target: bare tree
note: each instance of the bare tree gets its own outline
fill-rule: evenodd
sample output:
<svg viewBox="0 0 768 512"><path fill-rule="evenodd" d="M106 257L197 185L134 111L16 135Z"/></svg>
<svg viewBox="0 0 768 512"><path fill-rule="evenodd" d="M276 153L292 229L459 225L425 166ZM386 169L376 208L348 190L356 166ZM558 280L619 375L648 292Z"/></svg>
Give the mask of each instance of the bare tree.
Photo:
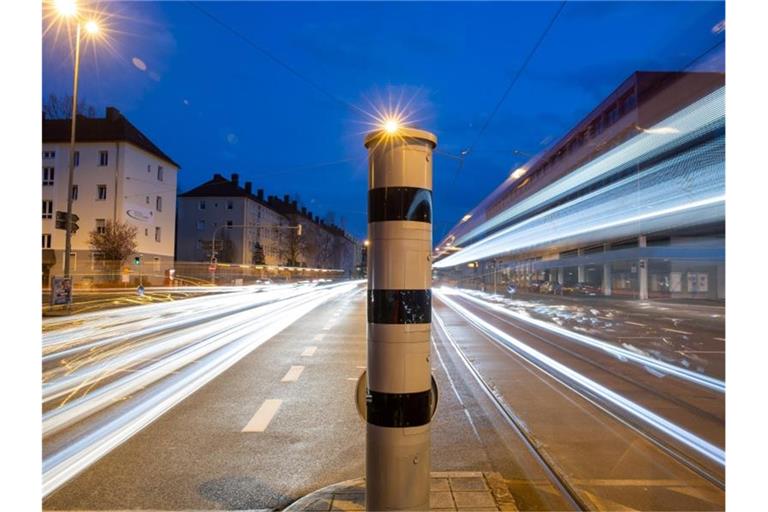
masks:
<svg viewBox="0 0 768 512"><path fill-rule="evenodd" d="M43 111L47 119L67 119L71 118L72 106L72 96L65 94L61 96L51 93L45 101L43 105ZM78 114L92 117L96 117L96 108L88 104L83 98L78 102L77 109Z"/></svg>
<svg viewBox="0 0 768 512"><path fill-rule="evenodd" d="M127 257L135 251L137 245L136 240L137 228L127 223L115 222L108 220L103 231L95 229L89 233L90 238L89 240L91 248L95 251L99 252L104 260L122 263Z"/></svg>
<svg viewBox="0 0 768 512"><path fill-rule="evenodd" d="M306 257L306 253L309 246L307 239L307 229L305 224L303 233L300 237L295 229L288 230L288 233L281 235L287 237L286 241L281 241L280 246L280 256L287 266L292 266L296 267L301 266L301 261L302 257Z"/></svg>

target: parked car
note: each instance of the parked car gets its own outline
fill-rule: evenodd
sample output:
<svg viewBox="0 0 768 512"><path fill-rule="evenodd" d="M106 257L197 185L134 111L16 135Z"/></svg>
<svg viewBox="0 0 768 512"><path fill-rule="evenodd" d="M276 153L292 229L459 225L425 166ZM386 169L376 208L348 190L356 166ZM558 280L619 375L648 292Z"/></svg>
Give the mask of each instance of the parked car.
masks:
<svg viewBox="0 0 768 512"><path fill-rule="evenodd" d="M602 294L602 290L598 287L588 283L583 282L579 282L571 288L571 294L575 295L588 296L596 296Z"/></svg>
<svg viewBox="0 0 768 512"><path fill-rule="evenodd" d="M528 291L533 292L540 292L540 286L546 282L542 280L533 280L529 282L528 287Z"/></svg>
<svg viewBox="0 0 768 512"><path fill-rule="evenodd" d="M514 284L511 283L507 285L506 290L508 295L515 295L517 292L517 286Z"/></svg>

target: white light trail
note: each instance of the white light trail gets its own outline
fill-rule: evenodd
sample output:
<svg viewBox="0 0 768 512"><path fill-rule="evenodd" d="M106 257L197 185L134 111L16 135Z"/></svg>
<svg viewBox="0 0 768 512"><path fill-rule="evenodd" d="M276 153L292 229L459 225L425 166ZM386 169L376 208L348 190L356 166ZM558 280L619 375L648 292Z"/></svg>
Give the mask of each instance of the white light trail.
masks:
<svg viewBox="0 0 768 512"><path fill-rule="evenodd" d="M565 378L605 401L615 406L653 428L667 435L721 466L725 466L725 451L716 446L649 410L564 365L504 332L470 312L443 294L437 291L441 300L465 318L470 323L499 341L508 348L522 355L528 360L554 374Z"/></svg>
<svg viewBox="0 0 768 512"><path fill-rule="evenodd" d="M65 426L77 424L78 432L64 447L46 456L43 461L43 496L48 495L81 471L138 432L182 400L230 367L256 348L315 308L355 289L360 282L351 282L322 287L300 286L290 296L227 317L226 309L219 309L219 320L208 319L217 326L208 330L206 323L175 334L188 341L188 347L180 349L166 345L166 354L148 366L132 371L70 403L45 413L42 430L47 434L59 431ZM129 344L122 354L111 362L131 366L137 360L130 356L130 349L147 350L142 344L134 347ZM134 329L130 307L117 313L108 312L123 323L123 329ZM236 307L248 294L228 295L231 309ZM79 423L101 409L110 414L99 414L95 421ZM218 305L222 297L207 297ZM139 316L144 322L147 311L140 311ZM134 335L141 338L143 332L136 328ZM182 307L188 301L179 301L175 307ZM164 310L166 303L153 305ZM168 335L165 339L170 343L174 336ZM82 375L92 375L85 368ZM94 317L93 323L102 323Z"/></svg>
<svg viewBox="0 0 768 512"><path fill-rule="evenodd" d="M578 333L569 330L552 323L530 317L489 302L480 299L454 288L441 287L435 290L435 294L441 297L445 295L458 295L481 306L544 329L582 344L596 348L622 360L630 360L643 366L650 367L667 375L671 375L686 381L725 394L725 382L681 367L660 361L614 345L608 342L600 340Z"/></svg>
<svg viewBox="0 0 768 512"><path fill-rule="evenodd" d="M458 235L455 245L465 245L468 240L474 239L504 223L541 205L554 200L583 185L608 176L624 168L629 164L637 163L649 159L673 144L682 145L706 131L724 125L725 107L725 88L720 88L669 117L650 127L651 133L640 133L622 144L571 172L562 178L523 199L464 234ZM507 192L506 188L500 187L499 196L485 200L482 204L491 204ZM476 216L485 213L472 210ZM660 129L664 136L657 134ZM512 184L514 178L507 181Z"/></svg>

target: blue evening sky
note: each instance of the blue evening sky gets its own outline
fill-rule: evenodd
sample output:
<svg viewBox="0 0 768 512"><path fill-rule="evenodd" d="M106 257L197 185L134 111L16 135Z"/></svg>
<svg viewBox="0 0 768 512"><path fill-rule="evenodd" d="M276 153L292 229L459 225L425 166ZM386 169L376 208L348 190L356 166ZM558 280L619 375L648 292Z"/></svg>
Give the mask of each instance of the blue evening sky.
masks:
<svg viewBox="0 0 768 512"><path fill-rule="evenodd" d="M295 194L310 210L324 217L329 212L354 235L365 238L367 182L363 133L370 129L366 116L328 97L222 27L188 2L106 2L100 6L110 17L109 45L87 46L81 64L81 96L102 115L104 106L114 105L183 167L178 180L181 193L209 179L215 171L227 175L236 172L270 194ZM199 6L334 96L367 111L408 101L417 126L437 133L440 150L453 154L470 145L557 8L559 2L333 3L202 2ZM457 161L437 154L434 172L435 242L525 159L512 150L535 153L567 131L635 70L681 70L723 39L724 2L569 2L457 176ZM43 93L69 94L71 89L71 63L65 39L47 34L43 46ZM723 44L696 61L695 69L723 70Z"/></svg>

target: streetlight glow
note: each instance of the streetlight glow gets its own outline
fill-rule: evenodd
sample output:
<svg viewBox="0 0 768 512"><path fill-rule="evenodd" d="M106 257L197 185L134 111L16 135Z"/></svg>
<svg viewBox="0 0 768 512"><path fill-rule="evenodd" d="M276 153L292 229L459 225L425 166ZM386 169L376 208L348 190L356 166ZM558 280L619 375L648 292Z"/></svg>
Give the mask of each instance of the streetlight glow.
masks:
<svg viewBox="0 0 768 512"><path fill-rule="evenodd" d="M384 128L387 133L392 134L393 134L398 131L399 127L399 122L395 119L387 119L384 123Z"/></svg>
<svg viewBox="0 0 768 512"><path fill-rule="evenodd" d="M76 15L77 11L77 4L76 0L55 0L55 8L59 15L66 17L70 17Z"/></svg>
<svg viewBox="0 0 768 512"><path fill-rule="evenodd" d="M90 20L85 23L85 28L86 32L92 35L94 35L98 33L100 29L100 28L96 21L92 20Z"/></svg>

